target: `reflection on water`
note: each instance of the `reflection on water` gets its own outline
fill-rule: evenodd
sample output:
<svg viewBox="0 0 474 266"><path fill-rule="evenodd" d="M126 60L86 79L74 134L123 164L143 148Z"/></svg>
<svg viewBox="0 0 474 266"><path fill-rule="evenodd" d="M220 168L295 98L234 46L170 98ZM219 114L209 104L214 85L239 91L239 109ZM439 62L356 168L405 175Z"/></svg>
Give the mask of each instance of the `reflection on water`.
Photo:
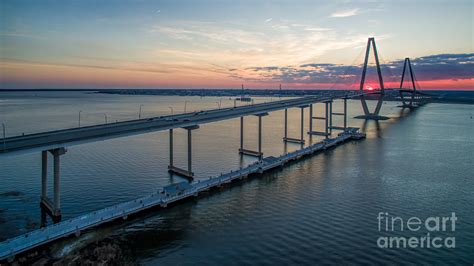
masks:
<svg viewBox="0 0 474 266"><path fill-rule="evenodd" d="M428 263L440 262L471 263L474 259L470 247L474 246L474 212L472 208L474 183L470 174L473 170L472 110L472 106L431 104L415 111L397 108L397 103L384 103L382 111L392 119L378 122L349 119L349 125L363 128L369 137L365 140L346 144L265 175L163 211L149 213L134 219L95 230L75 239L56 244L55 250L63 250L69 246L84 245L106 237L129 252L141 264L177 264L214 263L239 264L250 263L267 264L360 263L396 261L402 263L421 261ZM64 219L150 193L169 183L183 180L167 173L168 139L166 132L159 132L71 147L62 161L62 206ZM46 94L38 93L30 96L0 94L2 110L1 114L11 135L74 126L77 122L77 111L83 110L83 124L102 123L106 112L111 121L136 118L139 105L143 104L144 117L161 115L181 109L186 100L188 110L216 108L216 97L182 97L130 96L75 93ZM0 197L0 238L10 237L38 227L41 215L38 205L40 182L40 154L30 154L0 159L0 192L18 191L22 193ZM401 216L441 216L456 212L459 218L456 249L390 250L377 248L377 213L382 211ZM204 125L193 133L193 168L199 178L206 178L253 162L253 158L239 156L239 119ZM277 155L300 148L298 144L283 144L283 111L272 113L263 119L265 156ZM245 147L257 147L257 118L249 117L245 122ZM185 131L176 130L175 160L177 165L186 165ZM299 108L289 111L289 137L299 136ZM350 118L361 113L359 101L349 101ZM306 136L306 142L317 142L322 138ZM222 105L233 105L233 100L223 99ZM343 104L334 103L334 112L338 112ZM322 105L315 108L315 114L323 111ZM322 129L322 123L315 123L315 127ZM334 125L342 122L335 117Z"/></svg>

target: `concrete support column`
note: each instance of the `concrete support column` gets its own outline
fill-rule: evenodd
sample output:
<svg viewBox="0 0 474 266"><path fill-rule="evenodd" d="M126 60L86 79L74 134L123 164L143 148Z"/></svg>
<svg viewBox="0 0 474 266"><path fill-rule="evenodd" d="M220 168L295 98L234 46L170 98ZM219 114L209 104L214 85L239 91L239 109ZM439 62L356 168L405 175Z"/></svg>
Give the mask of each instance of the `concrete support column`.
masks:
<svg viewBox="0 0 474 266"><path fill-rule="evenodd" d="M192 137L191 133L192 129L187 129L188 145L188 172L191 173L192 173Z"/></svg>
<svg viewBox="0 0 474 266"><path fill-rule="evenodd" d="M42 161L42 166L41 185L41 198L46 198L47 196L47 186L48 168L48 156L47 151L42 151L41 155Z"/></svg>
<svg viewBox="0 0 474 266"><path fill-rule="evenodd" d="M327 102L325 102L325 134L326 138L328 138L329 130L328 131L329 123L329 105L328 107L329 103Z"/></svg>
<svg viewBox="0 0 474 266"><path fill-rule="evenodd" d="M312 132L313 130L313 104L310 104L309 107L309 132Z"/></svg>
<svg viewBox="0 0 474 266"><path fill-rule="evenodd" d="M169 132L169 161L170 159L169 163L169 166L173 166L173 129L170 129Z"/></svg>
<svg viewBox="0 0 474 266"><path fill-rule="evenodd" d="M170 164L168 167L168 171L171 173L180 175L193 180L194 174L192 171L192 135L191 131L199 128L199 125L192 125L194 126L189 126L182 128L187 130L187 169L177 167L173 165L173 130L170 130Z"/></svg>
<svg viewBox="0 0 474 266"><path fill-rule="evenodd" d="M333 115L332 108L332 102L333 104L332 99L329 103L329 133L332 134L332 123L333 125L332 120Z"/></svg>
<svg viewBox="0 0 474 266"><path fill-rule="evenodd" d="M269 114L267 113L256 113L258 114L253 114L253 115L258 117L258 150L252 150L244 149L243 146L243 139L241 139L241 147L239 150L239 154L243 155L247 155L256 157L260 158L263 156L262 149L262 116L265 116ZM242 131L241 135L243 133Z"/></svg>
<svg viewBox="0 0 474 266"><path fill-rule="evenodd" d="M53 155L54 165L54 207L55 211L60 210L60 156L58 153L54 153Z"/></svg>
<svg viewBox="0 0 474 266"><path fill-rule="evenodd" d="M344 125L344 130L348 129L347 128L347 98L344 98L344 123L343 121Z"/></svg>
<svg viewBox="0 0 474 266"><path fill-rule="evenodd" d="M262 153L262 116L258 116L258 151L261 155Z"/></svg>
<svg viewBox="0 0 474 266"><path fill-rule="evenodd" d="M244 144L244 117L242 117L244 116L240 117L240 149L243 150Z"/></svg>
<svg viewBox="0 0 474 266"><path fill-rule="evenodd" d="M363 108L364 114L365 116L369 116L370 114L365 98L363 94L360 97L361 103Z"/></svg>
<svg viewBox="0 0 474 266"><path fill-rule="evenodd" d="M380 94L377 104L376 109L375 107L374 115L378 116L383 103L383 99L384 95L383 93L381 94Z"/></svg>
<svg viewBox="0 0 474 266"><path fill-rule="evenodd" d="M284 118L284 138L286 139L288 135L288 109L285 109Z"/></svg>
<svg viewBox="0 0 474 266"><path fill-rule="evenodd" d="M53 199L53 216L58 217L62 216L61 215L60 206L60 156L65 154L67 150L64 148L59 148L55 149L49 151L53 156L53 193L54 191Z"/></svg>
<svg viewBox="0 0 474 266"><path fill-rule="evenodd" d="M304 138L304 107L301 107L301 121L300 136L301 143L303 144Z"/></svg>

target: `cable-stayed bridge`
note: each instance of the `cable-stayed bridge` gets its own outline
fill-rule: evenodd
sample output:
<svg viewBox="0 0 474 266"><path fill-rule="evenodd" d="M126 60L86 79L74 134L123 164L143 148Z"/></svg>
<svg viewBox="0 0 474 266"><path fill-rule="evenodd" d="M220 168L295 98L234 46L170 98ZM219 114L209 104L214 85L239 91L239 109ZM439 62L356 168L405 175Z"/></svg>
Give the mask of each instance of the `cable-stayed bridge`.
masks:
<svg viewBox="0 0 474 266"><path fill-rule="evenodd" d="M315 152L333 147L351 139L360 139L366 136L357 129L349 127L347 120L347 99L360 99L363 113L356 118L380 120L387 118L380 115L385 93L384 83L374 37L368 39L359 91L340 91L330 96L311 96L229 108L216 109L113 123L45 132L13 137L3 137L0 144L0 158L25 153L41 153L41 187L40 206L53 220L54 224L0 243L0 260L11 258L18 254L40 246L60 238L79 234L83 230L121 218L125 219L130 215L157 206L165 207L169 204L187 198L216 187L279 167ZM67 153L67 148L75 145L134 135L143 134L158 131L169 131L169 162L168 171L186 177L190 181L169 185L156 193L133 201L122 203L68 220L61 222L60 157ZM243 156L253 156L259 159L252 165L215 177L203 182L193 182L195 177L192 168L192 132L205 124L235 118L240 118L240 148L237 152ZM266 114L284 109L284 116L281 121L284 125L284 136L282 141L301 144L301 149L278 157L265 157L262 151L263 144L262 127ZM418 91L413 69L409 59L405 59L401 81L398 90L402 108L415 108L422 105L427 97ZM180 167L174 164L174 153L173 132L178 129L187 130L187 167ZM258 146L250 149L245 147L244 123L247 116L258 116ZM372 49L374 53L380 90L376 91L368 91L364 90L369 55ZM288 136L288 112L289 108L299 108L301 113L299 136L293 137ZM48 159L51 155L53 159L53 198L48 198ZM323 141L304 147L305 134L324 137ZM403 87L407 70L414 88L408 89ZM333 105L337 99L341 100L343 112L333 112ZM315 104L324 104L324 111L321 115L313 113ZM370 111L367 104L368 98L374 98L377 102L374 111ZM342 125L333 125L333 116L343 116ZM309 130L304 132L305 112L307 112ZM318 130L315 125L316 120L324 121L324 127ZM335 137L333 131L341 132Z"/></svg>

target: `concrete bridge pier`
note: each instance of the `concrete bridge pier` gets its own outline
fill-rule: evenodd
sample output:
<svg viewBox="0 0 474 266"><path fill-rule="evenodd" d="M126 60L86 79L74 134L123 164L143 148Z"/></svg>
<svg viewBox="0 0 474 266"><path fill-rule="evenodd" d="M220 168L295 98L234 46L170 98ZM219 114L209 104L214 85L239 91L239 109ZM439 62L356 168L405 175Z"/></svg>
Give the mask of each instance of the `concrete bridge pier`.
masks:
<svg viewBox="0 0 474 266"><path fill-rule="evenodd" d="M306 133L310 135L311 136L315 136L313 135L319 136L323 136L327 138L330 136L330 122L332 125L332 119L330 115L330 109L332 112L332 100L328 100L323 102L325 105L325 112L324 116L314 116L311 114L312 112L312 108L310 109L310 127L308 132ZM323 120L324 122L325 127L324 131L321 131L313 130L313 124L312 120Z"/></svg>
<svg viewBox="0 0 474 266"><path fill-rule="evenodd" d="M173 152L173 129L169 129L169 167L173 167L174 166L173 161L173 155L174 157Z"/></svg>
<svg viewBox="0 0 474 266"><path fill-rule="evenodd" d="M332 99L329 103L329 128L327 127L325 127L329 129L329 135L332 135L332 131L333 119L332 121L333 114L333 110L332 105L333 107L333 102Z"/></svg>
<svg viewBox="0 0 474 266"><path fill-rule="evenodd" d="M258 152L260 155L261 156L263 155L262 148L262 115L258 115Z"/></svg>
<svg viewBox="0 0 474 266"><path fill-rule="evenodd" d="M343 123L344 129L345 131L347 128L347 98L345 98L343 99L344 103L343 109L344 113Z"/></svg>
<svg viewBox="0 0 474 266"><path fill-rule="evenodd" d="M186 128L187 132L188 145L187 149L188 153L188 159L187 157L188 162L186 163L188 163L187 168L188 166L188 171L189 173L193 173L192 170L192 130L197 128Z"/></svg>
<svg viewBox="0 0 474 266"><path fill-rule="evenodd" d="M200 125L194 125L192 126L185 127L183 128L187 130L187 170L177 167L173 165L173 129L170 129L169 134L169 139L170 145L169 149L170 153L170 163L168 167L168 172L176 174L185 177L192 180L194 178L194 174L192 171L192 130L198 129Z"/></svg>
<svg viewBox="0 0 474 266"><path fill-rule="evenodd" d="M385 116L379 115L383 102L384 94L385 93L381 92L378 97L377 100L377 104L373 113L369 113L367 105L366 100L364 95L361 95L360 97L362 105L364 111L364 115L360 115L353 117L357 119L374 120L387 120L390 118Z"/></svg>
<svg viewBox="0 0 474 266"><path fill-rule="evenodd" d="M309 107L309 132L312 132L313 130L313 104L310 104ZM311 145L313 142L313 135L309 134L309 144Z"/></svg>
<svg viewBox="0 0 474 266"><path fill-rule="evenodd" d="M240 117L240 150L243 150L244 148L244 117L242 117L244 116Z"/></svg>
<svg viewBox="0 0 474 266"><path fill-rule="evenodd" d="M285 142L289 142L303 144L305 143L304 136L304 109L308 107L308 105L303 105L305 106L299 106L299 107L301 110L300 130L300 138L294 138L288 137L287 130L287 109L285 109L285 129L283 141Z"/></svg>
<svg viewBox="0 0 474 266"><path fill-rule="evenodd" d="M300 108L301 112L300 131L300 143L303 144L304 142L304 110L305 106L301 106Z"/></svg>
<svg viewBox="0 0 474 266"><path fill-rule="evenodd" d="M330 118L329 111L329 101L326 101L325 104L325 137L328 138L330 134L329 133L329 116Z"/></svg>
<svg viewBox="0 0 474 266"><path fill-rule="evenodd" d="M244 147L244 132L243 130L244 126L244 122L243 117L241 117L240 124L240 143L239 154L243 155L247 155L256 157L261 158L263 157L262 146L262 118L263 116L267 116L269 114L266 112L262 113L259 113L254 115L258 117L258 149L257 151L246 149Z"/></svg>
<svg viewBox="0 0 474 266"><path fill-rule="evenodd" d="M45 212L52 217L54 223L58 223L61 219L60 200L60 156L65 154L67 150L64 148L51 149L53 150L43 151L41 152L42 164L41 201L40 205ZM53 159L53 200L50 199L47 194L48 166L48 152L52 153Z"/></svg>
<svg viewBox="0 0 474 266"><path fill-rule="evenodd" d="M332 112L332 108L331 106L330 109L330 131L332 134L332 130L338 130L345 131L347 128L347 98L343 98L343 112ZM341 126L334 126L332 122L332 116L334 115L343 116L343 125ZM332 106L332 104L330 105Z"/></svg>
<svg viewBox="0 0 474 266"><path fill-rule="evenodd" d="M41 199L47 197L47 189L48 167L48 151L42 151L41 156L42 154L42 181L41 186L42 184L41 195Z"/></svg>

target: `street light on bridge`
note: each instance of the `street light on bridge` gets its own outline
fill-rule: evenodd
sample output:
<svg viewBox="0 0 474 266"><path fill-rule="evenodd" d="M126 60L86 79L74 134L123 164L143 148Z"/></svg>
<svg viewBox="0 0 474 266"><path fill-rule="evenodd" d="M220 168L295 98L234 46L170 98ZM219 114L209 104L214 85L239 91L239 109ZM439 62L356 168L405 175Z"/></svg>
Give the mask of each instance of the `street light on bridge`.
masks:
<svg viewBox="0 0 474 266"><path fill-rule="evenodd" d="M3 133L3 149L5 152L6 148L6 139L5 141L6 137L6 128L4 123L2 123Z"/></svg>
<svg viewBox="0 0 474 266"><path fill-rule="evenodd" d="M78 127L81 127L81 116L82 110L80 110L78 116Z"/></svg>
<svg viewBox="0 0 474 266"><path fill-rule="evenodd" d="M141 115L143 104L140 104L139 109L139 117L137 118L141 119Z"/></svg>

